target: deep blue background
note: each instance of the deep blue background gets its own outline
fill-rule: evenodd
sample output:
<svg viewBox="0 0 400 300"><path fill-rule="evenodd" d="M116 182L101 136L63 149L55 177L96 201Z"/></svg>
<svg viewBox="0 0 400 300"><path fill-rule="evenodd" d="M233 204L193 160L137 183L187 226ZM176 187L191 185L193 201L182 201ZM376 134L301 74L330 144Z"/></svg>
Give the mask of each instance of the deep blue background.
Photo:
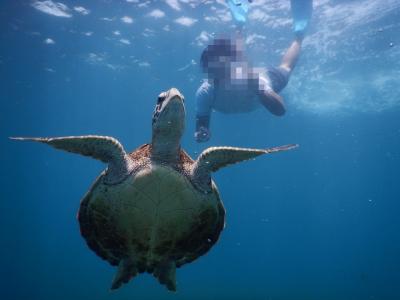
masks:
<svg viewBox="0 0 400 300"><path fill-rule="evenodd" d="M82 5L92 10L89 15L83 16L71 10L72 18L60 18L35 10L29 1L3 1L0 5L0 154L1 176L0 203L0 299L283 299L400 299L400 164L399 19L400 6L391 0L371 18L376 1L317 1L316 11L304 53L284 95L287 101L288 113L284 118L276 118L262 110L246 115L214 115L212 122L213 137L209 143L199 145L194 142L194 94L201 78L196 62L202 49L195 39L202 30L228 29L232 22L210 24L200 18L212 13L211 4L202 4L193 8L183 3L179 12L159 1L153 1L144 9L123 1L101 1L64 2L69 6ZM177 271L178 293L172 294L148 275L139 276L119 290L111 293L109 289L115 270L89 250L80 235L76 216L80 200L104 165L94 160L57 151L43 145L8 141L7 136L52 136L98 134L115 136L130 150L150 140L151 132L151 116L158 93L175 85L185 95L187 108L187 129L181 145L194 157L209 145L228 145L248 147L266 147L297 142L301 148L290 152L275 154L222 170L214 176L227 210L227 225L218 244L205 256ZM270 46L267 50L257 44L249 48L255 61L273 64L279 62L280 52L291 42L290 23L277 28L259 27L263 21L253 19L249 32L264 31L267 38L258 40ZM182 26L171 21L184 14L199 20L191 27ZM158 21L144 15L156 7L168 14ZM361 18L339 17L349 11L345 8L368 12ZM133 16L133 24L124 24L118 19L125 15ZM289 1L266 1L271 7L282 3L284 9ZM130 46L119 43L121 37L131 40ZM43 42L48 36L56 43L49 45ZM349 23L352 19L362 22L362 27ZM141 35L145 28L151 29L149 37ZM101 21L101 17L116 17L114 21ZM112 35L113 30L120 30L122 37ZM150 66L140 66L139 62L148 62ZM170 31L161 30L169 23ZM330 35L335 28L340 35ZM91 37L82 33L93 31Z"/></svg>

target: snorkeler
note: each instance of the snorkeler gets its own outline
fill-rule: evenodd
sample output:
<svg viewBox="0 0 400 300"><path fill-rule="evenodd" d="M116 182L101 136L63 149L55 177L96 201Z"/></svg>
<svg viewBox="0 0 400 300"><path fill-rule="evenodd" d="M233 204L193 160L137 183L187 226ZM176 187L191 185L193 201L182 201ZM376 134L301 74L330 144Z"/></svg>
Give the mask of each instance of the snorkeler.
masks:
<svg viewBox="0 0 400 300"><path fill-rule="evenodd" d="M250 65L244 54L244 43L242 37L228 38L217 38L203 50L200 60L202 71L208 75L196 93L196 125L195 138L197 142L207 142L210 138L210 121L212 109L223 113L241 113L254 111L261 105L276 116L282 116L286 111L283 99L278 93L286 86L300 54L301 46L312 12L312 0L291 0L291 8L293 19L293 29L295 37L292 43L284 55L279 66L271 68L255 68ZM245 22L248 9L248 1L228 0L232 15L239 25Z"/></svg>

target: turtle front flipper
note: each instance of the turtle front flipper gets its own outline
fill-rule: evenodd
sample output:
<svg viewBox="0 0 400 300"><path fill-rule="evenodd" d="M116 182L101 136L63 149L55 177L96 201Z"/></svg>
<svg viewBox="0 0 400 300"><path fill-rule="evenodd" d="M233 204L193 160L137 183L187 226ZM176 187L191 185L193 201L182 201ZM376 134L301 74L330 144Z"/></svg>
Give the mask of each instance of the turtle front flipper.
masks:
<svg viewBox="0 0 400 300"><path fill-rule="evenodd" d="M88 135L86 136L73 136L49 138L37 137L39 138L16 137L12 137L13 140L29 141L33 141L47 144L55 148L70 152L92 157L108 164L107 177L108 181L117 182L123 179L126 175L130 173L131 165L132 165L131 160L127 154L119 141L112 137L106 136Z"/></svg>
<svg viewBox="0 0 400 300"><path fill-rule="evenodd" d="M290 150L299 146L295 144L281 146L265 149L238 148L234 147L211 147L204 150L199 156L193 165L191 173L193 182L201 189L208 192L210 188L211 173L216 171L223 167L252 159L260 155L283 151Z"/></svg>

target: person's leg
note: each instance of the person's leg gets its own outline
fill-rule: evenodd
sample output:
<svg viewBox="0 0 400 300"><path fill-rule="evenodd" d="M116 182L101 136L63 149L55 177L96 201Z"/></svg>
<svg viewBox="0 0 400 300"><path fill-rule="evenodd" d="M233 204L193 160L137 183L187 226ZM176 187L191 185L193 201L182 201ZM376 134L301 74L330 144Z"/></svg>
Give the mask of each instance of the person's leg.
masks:
<svg viewBox="0 0 400 300"><path fill-rule="evenodd" d="M295 66L297 62L300 55L302 42L302 38L300 37L296 37L284 55L281 62L280 67L285 69L286 70L290 73L291 73Z"/></svg>
<svg viewBox="0 0 400 300"><path fill-rule="evenodd" d="M267 68L265 78L262 74L259 78L259 98L262 105L273 114L281 117L286 111L283 98L279 94L286 86L289 80L290 75L299 57L301 46L301 39L296 38L284 55L280 67Z"/></svg>
<svg viewBox="0 0 400 300"><path fill-rule="evenodd" d="M283 98L278 93L284 89L288 82L291 73L295 67L300 55L302 43L312 12L312 0L299 1L297 0L291 0L291 6L293 17L295 39L287 50L282 59L280 66L277 68L268 68L266 74L267 88L263 88L261 83L259 90L259 96L261 104L269 110L272 114L280 116L285 113L285 108Z"/></svg>
<svg viewBox="0 0 400 300"><path fill-rule="evenodd" d="M284 115L286 111L283 99L280 95L276 93L271 89L267 90L262 90L258 92L260 102L269 112L276 116L280 116Z"/></svg>
<svg viewBox="0 0 400 300"><path fill-rule="evenodd" d="M285 77L279 75L282 73L286 72L276 68L266 70L266 74L260 74L258 80L257 94L260 102L268 111L277 116L281 116L285 114L285 107L283 98L273 89L277 87L277 83L282 85L285 84L280 82L285 80Z"/></svg>

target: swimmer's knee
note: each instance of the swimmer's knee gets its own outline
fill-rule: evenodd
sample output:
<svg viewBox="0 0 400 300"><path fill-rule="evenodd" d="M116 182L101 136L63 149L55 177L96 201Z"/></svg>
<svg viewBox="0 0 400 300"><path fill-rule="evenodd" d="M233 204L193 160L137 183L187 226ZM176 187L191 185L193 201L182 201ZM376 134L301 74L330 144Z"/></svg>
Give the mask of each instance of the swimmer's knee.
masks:
<svg viewBox="0 0 400 300"><path fill-rule="evenodd" d="M283 105L275 107L273 110L270 110L271 113L276 116L281 116L285 115L286 111L285 107Z"/></svg>
<svg viewBox="0 0 400 300"><path fill-rule="evenodd" d="M271 113L274 115L278 116L282 116L284 115L286 111L283 99L280 95L276 93L272 90L270 90L270 91L262 93L260 100L261 104Z"/></svg>
<svg viewBox="0 0 400 300"><path fill-rule="evenodd" d="M287 64L283 63L278 67L284 70L287 74L288 78L292 72L293 69Z"/></svg>

